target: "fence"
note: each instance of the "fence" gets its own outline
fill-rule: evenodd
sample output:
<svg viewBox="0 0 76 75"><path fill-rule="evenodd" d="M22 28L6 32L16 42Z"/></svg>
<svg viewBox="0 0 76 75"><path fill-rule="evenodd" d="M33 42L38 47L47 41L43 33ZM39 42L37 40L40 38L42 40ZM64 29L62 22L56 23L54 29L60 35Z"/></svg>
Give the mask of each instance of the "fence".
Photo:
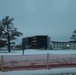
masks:
<svg viewBox="0 0 76 75"><path fill-rule="evenodd" d="M3 71L3 56L1 56L0 61L0 67L1 69L0 70Z"/></svg>
<svg viewBox="0 0 76 75"><path fill-rule="evenodd" d="M64 55L58 54L60 55L54 54L38 54L34 55L8 55L0 56L0 71L4 71L15 70L30 69L46 69L47 67L47 69L51 68L62 67L70 67L68 66L76 67L76 55L72 54L74 55Z"/></svg>

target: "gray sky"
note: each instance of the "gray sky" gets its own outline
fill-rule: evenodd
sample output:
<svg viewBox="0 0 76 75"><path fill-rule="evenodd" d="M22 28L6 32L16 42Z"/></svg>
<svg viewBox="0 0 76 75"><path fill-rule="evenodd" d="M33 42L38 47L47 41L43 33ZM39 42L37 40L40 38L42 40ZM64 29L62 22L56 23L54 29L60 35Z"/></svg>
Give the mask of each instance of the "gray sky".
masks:
<svg viewBox="0 0 76 75"><path fill-rule="evenodd" d="M14 23L14 25L17 29L18 27L18 30L22 32L25 35L22 37L25 37L37 35L49 35L53 41L66 41L70 40L70 38L72 34L72 33L76 28L76 0L0 0L0 20L6 16L10 15L8 16L15 18Z"/></svg>

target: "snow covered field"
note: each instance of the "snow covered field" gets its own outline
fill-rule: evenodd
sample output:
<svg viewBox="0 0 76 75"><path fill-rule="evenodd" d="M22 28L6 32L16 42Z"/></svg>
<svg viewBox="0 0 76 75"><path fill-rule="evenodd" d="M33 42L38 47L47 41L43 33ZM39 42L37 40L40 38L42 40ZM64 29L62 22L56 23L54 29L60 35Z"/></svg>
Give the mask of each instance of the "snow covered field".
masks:
<svg viewBox="0 0 76 75"><path fill-rule="evenodd" d="M46 70L48 69L38 70L30 70L18 71L14 71L4 72L0 72L0 75L61 75L61 73L71 73L70 75L72 75L72 74L73 73L75 73L75 74L73 74L74 75L76 75L76 72L76 68L74 67L70 68L60 68L52 69ZM29 49L25 50L25 51L24 55L29 55L42 54L47 54L48 53L53 55L54 54L58 55L62 54L62 55L66 54L69 55L67 54L75 55L76 54L76 50L34 50ZM15 50L14 50L10 53L9 53L6 51L0 51L0 56L3 55L7 56L6 55L8 56L9 55L22 55L22 50L17 51ZM68 75L70 74L62 74L64 75Z"/></svg>
<svg viewBox="0 0 76 75"><path fill-rule="evenodd" d="M76 54L76 50L39 50L33 49L35 50L31 49L28 49L24 51L25 56L26 55L35 54L48 54L46 53L53 54ZM8 51L0 51L0 55L22 55L23 51L21 50L12 50L11 53L8 53Z"/></svg>

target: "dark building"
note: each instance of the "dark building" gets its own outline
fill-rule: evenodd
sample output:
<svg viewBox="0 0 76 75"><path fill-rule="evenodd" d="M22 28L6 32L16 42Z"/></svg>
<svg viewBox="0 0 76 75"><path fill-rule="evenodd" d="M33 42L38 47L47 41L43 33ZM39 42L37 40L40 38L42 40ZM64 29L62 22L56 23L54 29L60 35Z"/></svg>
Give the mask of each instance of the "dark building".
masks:
<svg viewBox="0 0 76 75"><path fill-rule="evenodd" d="M31 38L31 47L35 49L47 49L47 36L35 36Z"/></svg>
<svg viewBox="0 0 76 75"><path fill-rule="evenodd" d="M31 48L31 37L26 37L28 38L23 38L22 41L22 46L25 48Z"/></svg>
<svg viewBox="0 0 76 75"><path fill-rule="evenodd" d="M36 36L24 38L22 40L23 46L27 48L36 49L47 49L48 45L48 36L44 36L42 35L40 36Z"/></svg>

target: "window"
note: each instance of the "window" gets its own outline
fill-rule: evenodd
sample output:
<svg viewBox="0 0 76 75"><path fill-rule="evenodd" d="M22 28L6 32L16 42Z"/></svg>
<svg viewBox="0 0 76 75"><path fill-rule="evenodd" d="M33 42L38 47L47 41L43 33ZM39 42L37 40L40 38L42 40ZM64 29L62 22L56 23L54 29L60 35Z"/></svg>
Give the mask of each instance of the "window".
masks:
<svg viewBox="0 0 76 75"><path fill-rule="evenodd" d="M55 46L55 43L54 44Z"/></svg>
<svg viewBox="0 0 76 75"><path fill-rule="evenodd" d="M55 49L55 46L54 47Z"/></svg>
<svg viewBox="0 0 76 75"><path fill-rule="evenodd" d="M58 46L57 47L58 49Z"/></svg>

